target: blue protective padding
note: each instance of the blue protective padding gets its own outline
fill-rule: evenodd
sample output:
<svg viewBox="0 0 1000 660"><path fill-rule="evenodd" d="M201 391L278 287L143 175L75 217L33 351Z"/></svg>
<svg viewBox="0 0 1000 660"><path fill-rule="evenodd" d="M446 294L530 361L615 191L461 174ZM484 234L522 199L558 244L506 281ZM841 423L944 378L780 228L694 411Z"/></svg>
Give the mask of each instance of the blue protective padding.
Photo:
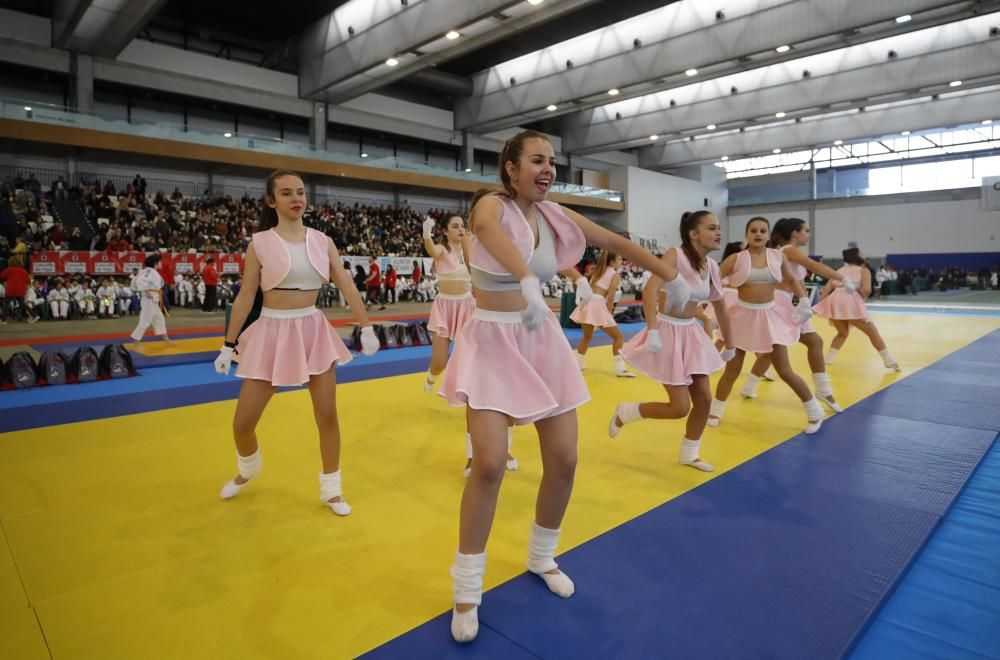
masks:
<svg viewBox="0 0 1000 660"><path fill-rule="evenodd" d="M834 497L819 488L790 490L779 476L749 464L726 474L558 558L560 567L577 582L577 593L566 601L549 593L539 578L525 574L485 594L480 617L488 626L542 657L695 658L835 658L842 654L939 518L930 514L850 496ZM410 657L435 657L448 640L441 637L434 646L411 647Z"/></svg>
<svg viewBox="0 0 1000 660"><path fill-rule="evenodd" d="M922 253L886 254L885 262L893 265L896 269L925 268L932 270L937 270L956 266L960 266L968 270L977 270L983 266L992 266L1000 264L1000 252L969 252L965 253Z"/></svg>
<svg viewBox="0 0 1000 660"><path fill-rule="evenodd" d="M437 660L464 659L498 659L509 660L536 659L536 656L481 623L478 635L474 643L468 644L461 644L451 641L450 625L451 611L437 617L405 634L378 647L359 657L371 660L394 660L418 658L433 658ZM414 655L414 649L433 649L433 655L419 651Z"/></svg>
<svg viewBox="0 0 1000 660"><path fill-rule="evenodd" d="M996 442L944 520L855 649L851 660L915 660L1000 658L1000 561L997 550L1000 546L1000 442Z"/></svg>
<svg viewBox="0 0 1000 660"><path fill-rule="evenodd" d="M973 396L965 400L951 400L939 395L936 388L929 383L926 388L904 387L891 387L852 406L852 410L866 414L881 415L948 425L962 426L987 430L1000 431L1000 405L977 396Z"/></svg>
<svg viewBox="0 0 1000 660"><path fill-rule="evenodd" d="M834 498L849 495L943 516L993 441L995 432L859 413L853 407L846 412L828 419L819 433L812 436L800 436L783 444L779 450L770 451L754 460L754 468L782 476L782 482L793 492L806 488L816 488L829 491Z"/></svg>

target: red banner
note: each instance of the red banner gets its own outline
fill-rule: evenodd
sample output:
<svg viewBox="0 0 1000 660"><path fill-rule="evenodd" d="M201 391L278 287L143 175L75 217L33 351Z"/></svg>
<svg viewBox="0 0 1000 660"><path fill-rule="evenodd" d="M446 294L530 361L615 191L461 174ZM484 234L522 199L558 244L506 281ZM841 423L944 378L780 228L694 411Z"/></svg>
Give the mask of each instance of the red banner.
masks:
<svg viewBox="0 0 1000 660"><path fill-rule="evenodd" d="M57 251L44 251L36 253L30 259L31 273L37 275L53 275L63 270L60 261L60 253Z"/></svg>
<svg viewBox="0 0 1000 660"><path fill-rule="evenodd" d="M220 274L237 274L242 272L243 266L243 255L239 253L229 253L227 254L219 254L216 258Z"/></svg>
<svg viewBox="0 0 1000 660"><path fill-rule="evenodd" d="M89 252L61 252L61 266L60 273L71 274L85 274L91 271L91 261Z"/></svg>
<svg viewBox="0 0 1000 660"><path fill-rule="evenodd" d="M141 270L144 266L146 255L144 252L128 252L119 254L119 260L123 273L132 273L130 272Z"/></svg>
<svg viewBox="0 0 1000 660"><path fill-rule="evenodd" d="M175 274L180 274L186 276L200 272L201 268L202 255L191 253L177 253L173 255L174 270Z"/></svg>
<svg viewBox="0 0 1000 660"><path fill-rule="evenodd" d="M121 267L117 255L106 252L93 252L91 255L91 267L90 272L94 274L107 275L113 275L121 273Z"/></svg>

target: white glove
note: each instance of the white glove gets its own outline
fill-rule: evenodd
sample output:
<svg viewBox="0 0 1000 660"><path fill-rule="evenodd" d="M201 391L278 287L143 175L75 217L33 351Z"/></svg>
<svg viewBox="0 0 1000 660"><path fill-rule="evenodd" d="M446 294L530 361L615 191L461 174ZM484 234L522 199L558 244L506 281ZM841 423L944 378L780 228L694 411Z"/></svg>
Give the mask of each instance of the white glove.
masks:
<svg viewBox="0 0 1000 660"><path fill-rule="evenodd" d="M800 324L804 323L810 319L814 314L812 308L808 299L804 298L800 298L796 309L799 319Z"/></svg>
<svg viewBox="0 0 1000 660"><path fill-rule="evenodd" d="M594 295L588 280L582 276L574 282L576 287L575 292L575 301L578 306L586 304Z"/></svg>
<svg viewBox="0 0 1000 660"><path fill-rule="evenodd" d="M724 348L720 353L720 357L724 362L728 362L734 358L736 354L736 348Z"/></svg>
<svg viewBox="0 0 1000 660"><path fill-rule="evenodd" d="M842 287L846 292L850 293L854 293L856 290L854 283L851 279L847 278L841 281Z"/></svg>
<svg viewBox="0 0 1000 660"><path fill-rule="evenodd" d="M666 282L664 287L667 294L667 311L670 312L682 313L690 299L691 293L690 287L679 273L674 279Z"/></svg>
<svg viewBox="0 0 1000 660"><path fill-rule="evenodd" d="M520 280L521 293L526 303L525 307L522 311L522 322L530 332L539 329L551 312L542 296L539 279L533 274Z"/></svg>
<svg viewBox="0 0 1000 660"><path fill-rule="evenodd" d="M658 330L655 326L654 328L648 331L646 341L646 347L649 352L653 354L657 354L662 351L662 340Z"/></svg>
<svg viewBox="0 0 1000 660"><path fill-rule="evenodd" d="M215 371L220 374L228 374L233 360L235 350L225 345L220 351L220 353L214 362Z"/></svg>
<svg viewBox="0 0 1000 660"><path fill-rule="evenodd" d="M433 231L437 222L433 218L428 216L423 223L423 237L427 239L433 239Z"/></svg>
<svg viewBox="0 0 1000 660"><path fill-rule="evenodd" d="M362 353L367 356L370 356L376 353L380 347L380 343L372 326L367 326L362 328L361 335Z"/></svg>

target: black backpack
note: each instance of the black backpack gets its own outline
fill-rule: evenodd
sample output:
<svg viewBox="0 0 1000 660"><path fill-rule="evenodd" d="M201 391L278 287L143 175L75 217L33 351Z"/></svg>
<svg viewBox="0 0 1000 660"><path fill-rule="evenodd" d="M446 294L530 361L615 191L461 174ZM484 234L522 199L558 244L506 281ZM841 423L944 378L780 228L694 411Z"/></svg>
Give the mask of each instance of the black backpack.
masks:
<svg viewBox="0 0 1000 660"><path fill-rule="evenodd" d="M2 389L7 390L32 388L35 384L37 377L37 367L33 356L24 350L12 355L2 367Z"/></svg>
<svg viewBox="0 0 1000 660"><path fill-rule="evenodd" d="M405 326L411 340L411 344L414 346L418 346L426 344L423 336L420 331L421 327L419 323L413 323Z"/></svg>
<svg viewBox="0 0 1000 660"><path fill-rule="evenodd" d="M51 350L43 353L40 358L37 367L37 377L36 384L40 386L47 385L58 385L65 384L70 370L70 360L61 351Z"/></svg>
<svg viewBox="0 0 1000 660"><path fill-rule="evenodd" d="M380 348L384 349L389 348L397 348L398 346L394 333L385 326L379 324L373 326L377 337L380 343Z"/></svg>
<svg viewBox="0 0 1000 660"><path fill-rule="evenodd" d="M414 345L406 324L396 324L389 327L394 336L398 347L409 347Z"/></svg>
<svg viewBox="0 0 1000 660"><path fill-rule="evenodd" d="M355 325L352 330L349 347L356 351L362 351L361 337L361 333L362 329L360 325Z"/></svg>
<svg viewBox="0 0 1000 660"><path fill-rule="evenodd" d="M118 378L123 378L137 375L129 351L119 344L109 344L103 348L99 357L99 379Z"/></svg>
<svg viewBox="0 0 1000 660"><path fill-rule="evenodd" d="M71 383L88 382L96 381L99 377L100 373L99 368L99 358L97 353L91 346L81 346L74 353L70 361L70 369L67 381Z"/></svg>

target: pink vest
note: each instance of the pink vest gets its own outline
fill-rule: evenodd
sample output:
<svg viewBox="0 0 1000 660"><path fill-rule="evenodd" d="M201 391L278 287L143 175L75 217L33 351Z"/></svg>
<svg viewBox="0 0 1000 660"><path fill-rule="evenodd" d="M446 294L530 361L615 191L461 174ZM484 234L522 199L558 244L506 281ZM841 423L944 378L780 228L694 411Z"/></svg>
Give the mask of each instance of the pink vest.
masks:
<svg viewBox="0 0 1000 660"><path fill-rule="evenodd" d="M260 286L263 291L275 288L283 281L291 267L290 255L281 238L274 229L254 233L252 237L254 250L261 265ZM330 268L328 246L328 239L324 233L306 227L306 245L309 262L321 276L324 282L329 281Z"/></svg>
<svg viewBox="0 0 1000 660"><path fill-rule="evenodd" d="M736 263L732 271L729 276L729 286L733 288L738 288L743 285L747 278L751 267L751 259L749 250L745 250L737 253ZM774 279L779 283L783 280L782 267L782 255L780 251L772 248L766 248L767 267Z"/></svg>
<svg viewBox="0 0 1000 660"><path fill-rule="evenodd" d="M586 246L586 241L582 230L563 213L559 205L553 202L544 201L535 204L552 229L557 266L557 270L561 271L575 266L582 256ZM501 228L507 233L524 262L529 262L534 251L534 235L528 222L519 208L513 200L505 195L495 196L503 203L504 211L500 219ZM470 265L487 273L498 276L507 276L511 275L478 240L474 233L471 238Z"/></svg>
<svg viewBox="0 0 1000 660"><path fill-rule="evenodd" d="M794 278L800 281L804 280L808 273L807 269L803 266L789 261L789 267ZM780 247L779 250L783 253L787 248L792 246L789 243Z"/></svg>
<svg viewBox="0 0 1000 660"><path fill-rule="evenodd" d="M435 258L435 268L439 274L447 274L465 266L459 260L455 251L443 247L444 251L440 257Z"/></svg>
<svg viewBox="0 0 1000 660"><path fill-rule="evenodd" d="M683 249L679 247L673 247L677 254L677 266L680 276L684 277L693 291L702 284L702 277L699 271L695 270ZM718 263L710 257L706 257L709 277L709 292L708 301L715 301L723 299L722 284Z"/></svg>
<svg viewBox="0 0 1000 660"><path fill-rule="evenodd" d="M602 275L594 284L596 286L604 289L610 292L609 288L612 281L617 272L616 270L609 267L605 269L604 273Z"/></svg>
<svg viewBox="0 0 1000 660"><path fill-rule="evenodd" d="M836 271L841 274L846 278L852 280L856 289L860 289L862 284L863 270L861 266L849 264L844 265ZM832 285L836 288L842 287L842 281L834 280Z"/></svg>

